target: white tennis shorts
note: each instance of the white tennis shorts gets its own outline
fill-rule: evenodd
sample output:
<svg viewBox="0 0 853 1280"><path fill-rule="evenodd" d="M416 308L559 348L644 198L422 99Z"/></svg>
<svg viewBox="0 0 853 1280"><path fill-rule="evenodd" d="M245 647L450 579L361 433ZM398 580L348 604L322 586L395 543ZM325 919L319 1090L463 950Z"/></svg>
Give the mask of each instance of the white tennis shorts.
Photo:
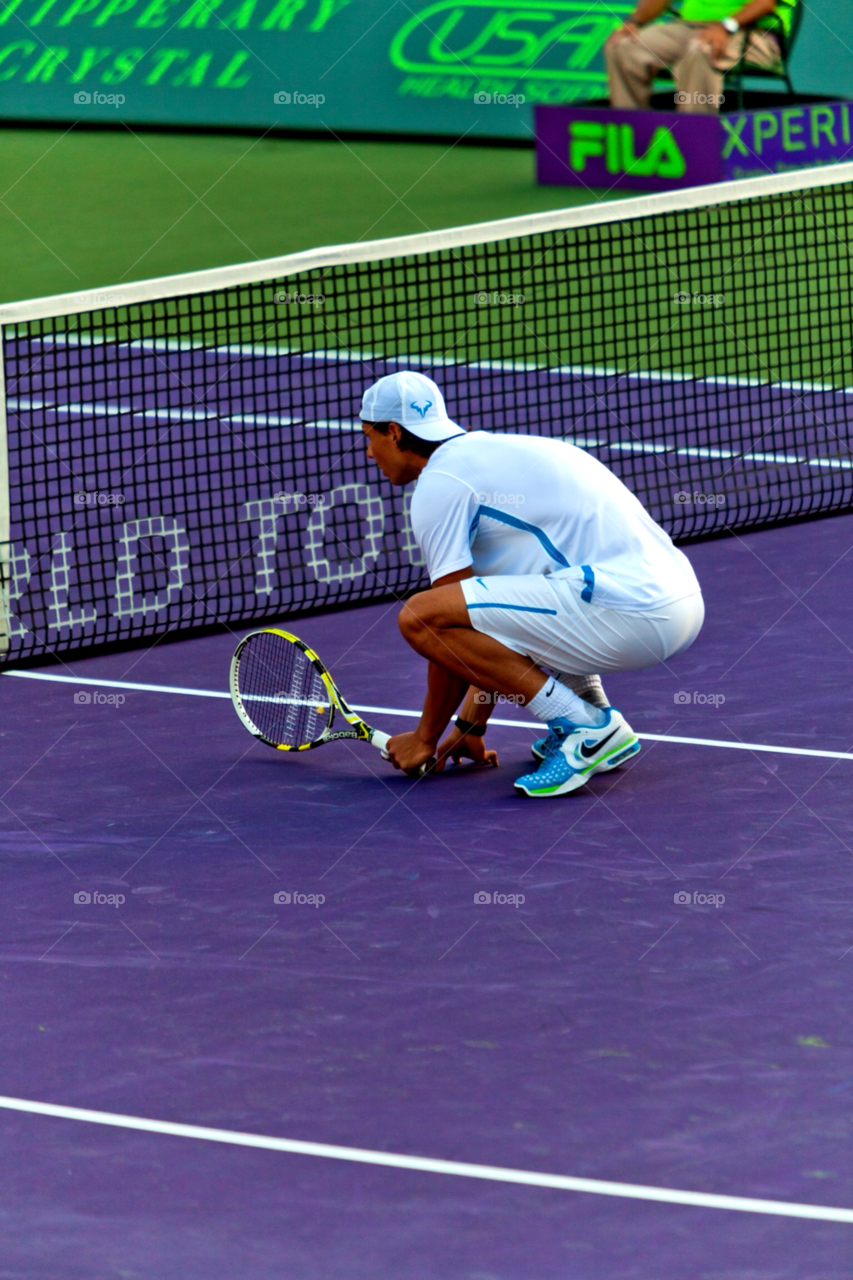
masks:
<svg viewBox="0 0 853 1280"><path fill-rule="evenodd" d="M465 579L461 581L472 627L555 673L582 675L648 668L683 651L695 641L704 620L704 602L699 592L653 611L621 612L581 599L584 582L572 581L557 575L509 575Z"/></svg>

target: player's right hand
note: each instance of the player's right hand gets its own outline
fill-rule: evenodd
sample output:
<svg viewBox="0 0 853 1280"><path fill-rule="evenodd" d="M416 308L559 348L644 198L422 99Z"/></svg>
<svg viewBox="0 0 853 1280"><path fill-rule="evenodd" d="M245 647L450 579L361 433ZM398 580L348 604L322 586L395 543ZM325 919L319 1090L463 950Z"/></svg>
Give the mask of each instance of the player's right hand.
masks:
<svg viewBox="0 0 853 1280"><path fill-rule="evenodd" d="M628 21L611 34L606 43L611 44L616 42L624 38L637 39L639 34L639 28L636 23Z"/></svg>
<svg viewBox="0 0 853 1280"><path fill-rule="evenodd" d="M499 763L497 752L486 748L484 738L480 736L462 734L454 725L439 746L435 771L441 771L449 760L458 765L463 759L473 761L474 765L497 767Z"/></svg>

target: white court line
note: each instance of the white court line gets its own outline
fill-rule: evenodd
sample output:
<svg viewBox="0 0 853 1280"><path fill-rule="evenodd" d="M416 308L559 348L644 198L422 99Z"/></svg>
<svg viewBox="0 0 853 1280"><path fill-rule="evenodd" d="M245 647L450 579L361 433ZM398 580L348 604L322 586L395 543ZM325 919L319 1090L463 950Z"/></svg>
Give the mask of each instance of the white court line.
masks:
<svg viewBox="0 0 853 1280"><path fill-rule="evenodd" d="M226 423L267 426L293 426L322 430L359 431L361 420L308 420L275 414L239 414L220 416L218 411L199 407L184 407L153 409L134 409L131 405L90 402L62 404L41 400L9 398L6 409L15 413L41 411L78 417L101 417L122 416L171 421L194 421L217 420ZM567 442L586 448L605 448L615 451L657 454L672 453L676 455L714 459L735 459L780 465L806 465L853 470L853 460L832 458L809 458L797 455L766 453L738 453L732 450L698 447L681 447L669 442L641 441L606 441L595 438L563 437Z"/></svg>
<svg viewBox="0 0 853 1280"><path fill-rule="evenodd" d="M542 1173L532 1171L406 1155L191 1125L0 1096L0 1108L17 1111L110 1126L262 1149L394 1168L633 1199L798 1218L853 1223L853 1209L679 1190L667 1188Z"/></svg>
<svg viewBox="0 0 853 1280"><path fill-rule="evenodd" d="M92 416L97 417L123 416L180 422L213 420L244 425L279 426L294 426L321 430L358 431L362 425L360 420L308 420L273 414L241 414L220 416L218 411L199 407L184 407L144 410L121 404L95 403L79 403L59 404L47 401L9 398L6 409L15 413L41 411L78 417ZM586 448L605 448L615 451L657 454L672 453L676 455L714 459L735 459L780 465L807 465L853 470L853 460L832 458L809 458L797 455L765 453L738 453L732 450L698 447L678 447L675 443L647 441L609 442L595 438L564 437L567 442Z"/></svg>
<svg viewBox="0 0 853 1280"><path fill-rule="evenodd" d="M197 421L214 420L243 424L269 426L301 426L305 428L354 431L361 428L360 420L333 420L321 419L309 421L299 418L264 414L220 415L218 411L196 406L146 410L128 405L91 402L60 404L50 401L9 398L6 403L7 410L15 413L43 411L58 415L65 414L74 417L137 417L162 420L181 421Z"/></svg>
<svg viewBox="0 0 853 1280"><path fill-rule="evenodd" d="M193 350L208 354L270 359L289 357L310 361L417 366L493 370L500 372L517 372L576 378L602 378L642 382L714 384L735 387L758 387L772 391L785 391L853 395L853 388L815 382L787 382L771 383L758 378L727 376L701 377L691 372L625 369L613 366L544 366L530 362L494 360L469 362L455 357L445 357L435 354L422 355L408 354L396 357L373 352L350 350L305 349L271 344L237 344L210 348L203 342L186 339L155 339L124 342L99 334L74 334L68 333L26 338L30 344L86 346L109 345L130 350L177 351Z"/></svg>
<svg viewBox="0 0 853 1280"><path fill-rule="evenodd" d="M617 451L635 452L656 454L672 453L678 456L684 456L715 459L733 459L781 465L806 465L853 469L853 460L843 459L809 458L797 455L766 453L739 453L732 450L698 447L679 447L672 443L648 441L608 442L598 441L598 445Z"/></svg>
<svg viewBox="0 0 853 1280"><path fill-rule="evenodd" d="M137 683L96 678L89 678L59 675L37 671L12 670L0 673L6 676L80 685L84 685L224 699L230 699L230 692L204 690L182 687ZM638 733L638 737L642 740L793 755L846 760L853 760L853 753L789 747L774 745L645 733ZM358 714L377 714L420 719L421 712L417 710L350 704ZM492 717L489 723L503 727L521 728L541 732L542 724L534 722Z"/></svg>
<svg viewBox="0 0 853 1280"><path fill-rule="evenodd" d="M6 676L65 683L126 689L138 691L168 693L195 696L231 699L228 691L211 691L180 687L137 683L104 679L73 677L35 671L12 670L0 673Z"/></svg>

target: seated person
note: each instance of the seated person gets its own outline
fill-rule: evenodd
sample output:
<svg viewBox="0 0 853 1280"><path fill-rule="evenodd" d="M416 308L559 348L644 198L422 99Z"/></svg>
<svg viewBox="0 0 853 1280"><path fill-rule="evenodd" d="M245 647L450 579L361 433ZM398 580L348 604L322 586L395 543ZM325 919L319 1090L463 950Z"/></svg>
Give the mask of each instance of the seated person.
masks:
<svg viewBox="0 0 853 1280"><path fill-rule="evenodd" d="M781 54L778 31L787 36L796 0L751 0L740 8L731 0L684 0L677 17L651 26L669 7L669 0L639 0L631 17L606 41L605 50L611 107L648 110L653 81L665 67L671 70L675 82L677 110L695 113L716 113L722 100L723 74L739 61L746 47L748 63L765 68L779 66Z"/></svg>

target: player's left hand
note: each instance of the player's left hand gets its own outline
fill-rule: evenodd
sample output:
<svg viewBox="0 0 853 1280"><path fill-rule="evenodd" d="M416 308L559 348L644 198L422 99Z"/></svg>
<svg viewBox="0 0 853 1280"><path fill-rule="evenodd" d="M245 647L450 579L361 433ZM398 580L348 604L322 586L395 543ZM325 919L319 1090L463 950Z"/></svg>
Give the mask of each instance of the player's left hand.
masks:
<svg viewBox="0 0 853 1280"><path fill-rule="evenodd" d="M701 33L701 38L711 62L715 62L726 55L730 38L729 33L719 21L705 25Z"/></svg>
<svg viewBox="0 0 853 1280"><path fill-rule="evenodd" d="M416 732L408 732L392 736L387 745L386 753L396 769L401 769L406 772L416 770L422 765L434 757L436 753L434 743L425 743Z"/></svg>
<svg viewBox="0 0 853 1280"><path fill-rule="evenodd" d="M485 747L484 737L477 735L463 734L454 725L447 736L438 747L435 771L442 771L450 759L456 764L460 764L463 758L472 761L477 765L497 767L499 763L497 753Z"/></svg>

